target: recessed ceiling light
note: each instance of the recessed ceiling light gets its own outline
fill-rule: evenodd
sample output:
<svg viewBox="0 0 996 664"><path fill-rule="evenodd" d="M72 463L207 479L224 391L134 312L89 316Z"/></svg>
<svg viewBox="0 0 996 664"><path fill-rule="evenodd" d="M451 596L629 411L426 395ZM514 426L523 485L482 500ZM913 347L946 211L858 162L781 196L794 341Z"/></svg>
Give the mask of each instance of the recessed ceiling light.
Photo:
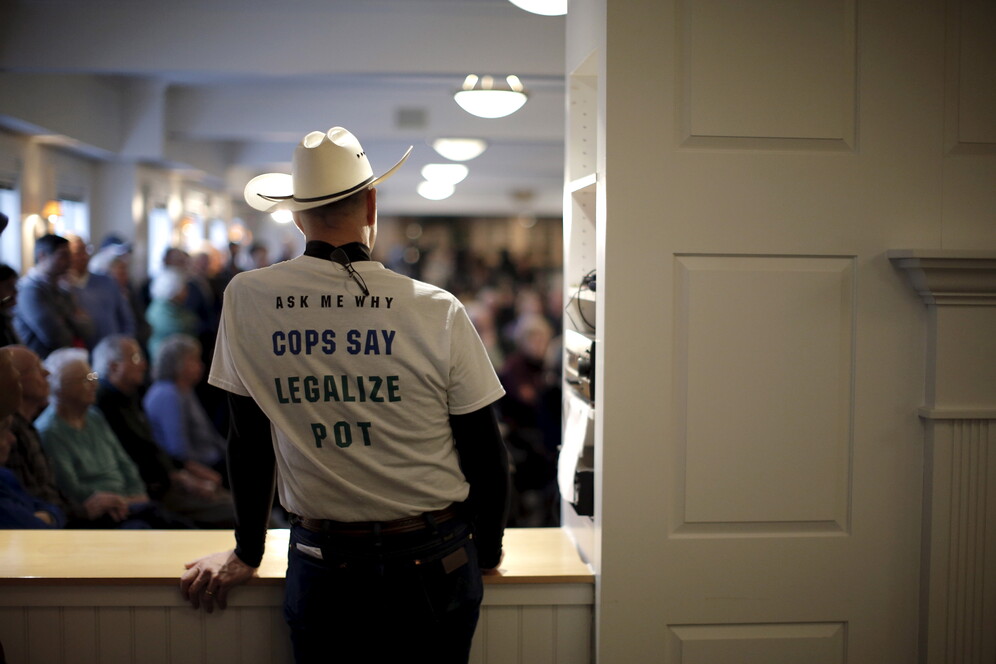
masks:
<svg viewBox="0 0 996 664"><path fill-rule="evenodd" d="M432 143L433 149L442 156L453 161L467 161L475 158L484 152L487 149L488 143L482 139L468 138L437 138Z"/></svg>

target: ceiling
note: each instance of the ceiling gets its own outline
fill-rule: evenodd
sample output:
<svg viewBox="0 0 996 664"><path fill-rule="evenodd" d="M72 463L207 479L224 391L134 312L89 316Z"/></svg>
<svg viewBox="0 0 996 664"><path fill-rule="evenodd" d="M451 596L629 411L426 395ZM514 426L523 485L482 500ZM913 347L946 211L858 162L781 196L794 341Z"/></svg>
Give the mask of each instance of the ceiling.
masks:
<svg viewBox="0 0 996 664"><path fill-rule="evenodd" d="M391 167L410 144L416 146L410 161L380 188L381 213L408 215L560 215L564 156L564 18L532 15L503 0L16 0L0 1L0 125L17 131L68 136L76 147L93 155L187 168L195 175L224 185L238 201L245 181L264 171L288 171L294 145L308 132L343 125L359 137L377 174ZM445 161L427 143L440 135L478 137L489 141L488 151L468 164L471 173L447 201L427 201L415 193L423 164ZM451 97L467 74L518 75L531 95L527 105L509 117L491 120L475 118L458 107Z"/></svg>

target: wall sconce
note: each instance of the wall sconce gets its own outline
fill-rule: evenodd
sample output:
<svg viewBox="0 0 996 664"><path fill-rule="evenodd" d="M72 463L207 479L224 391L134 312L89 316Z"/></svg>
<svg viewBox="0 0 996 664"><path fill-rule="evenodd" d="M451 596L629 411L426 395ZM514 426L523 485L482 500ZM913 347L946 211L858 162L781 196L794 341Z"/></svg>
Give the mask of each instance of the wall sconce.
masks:
<svg viewBox="0 0 996 664"><path fill-rule="evenodd" d="M567 8L568 0L510 0L514 5L526 11L536 14L550 16L563 15L567 13Z"/></svg>
<svg viewBox="0 0 996 664"><path fill-rule="evenodd" d="M41 217L46 220L51 221L63 216L63 211L60 200L50 200L42 207Z"/></svg>
<svg viewBox="0 0 996 664"><path fill-rule="evenodd" d="M432 143L433 149L439 154L445 158L454 161L466 161L474 159L485 151L488 146L487 142L482 139L466 138L437 138Z"/></svg>
<svg viewBox="0 0 996 664"><path fill-rule="evenodd" d="M461 89L454 94L455 101L465 110L475 116L491 119L504 117L515 112L526 103L528 96L520 80L514 75L509 75L502 81L496 82L493 76L487 75L482 77L472 74L467 76Z"/></svg>

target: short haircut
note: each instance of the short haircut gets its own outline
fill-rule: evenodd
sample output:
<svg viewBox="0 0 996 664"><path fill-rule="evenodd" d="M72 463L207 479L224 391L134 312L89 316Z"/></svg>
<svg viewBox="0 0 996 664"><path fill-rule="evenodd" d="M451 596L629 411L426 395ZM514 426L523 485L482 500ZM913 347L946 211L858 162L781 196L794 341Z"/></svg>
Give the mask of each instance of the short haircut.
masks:
<svg viewBox="0 0 996 664"><path fill-rule="evenodd" d="M47 234L35 240L34 252L35 262L39 261L52 254L61 247L70 243L65 237L52 234Z"/></svg>
<svg viewBox="0 0 996 664"><path fill-rule="evenodd" d="M343 199L321 206L300 211L296 213L305 219L321 223L327 226L336 226L341 220L356 214L358 210L364 206L366 201L366 193L369 189L364 189Z"/></svg>
<svg viewBox="0 0 996 664"><path fill-rule="evenodd" d="M19 276L16 270L10 266L6 264L0 264L0 282L10 280L8 279L15 278L15 279Z"/></svg>
<svg viewBox="0 0 996 664"><path fill-rule="evenodd" d="M57 396L61 388L62 375L67 367L78 362L88 363L88 354L86 349L71 347L57 349L46 357L43 363L45 367L49 372L48 381L53 395Z"/></svg>
<svg viewBox="0 0 996 664"><path fill-rule="evenodd" d="M122 362L125 358L125 343L130 341L138 343L133 337L123 334L114 334L104 337L96 346L92 352L92 367L98 374L105 376L109 374L111 365L116 362Z"/></svg>
<svg viewBox="0 0 996 664"><path fill-rule="evenodd" d="M187 280L185 273L181 270L177 268L166 268L159 273L153 280L150 287L150 294L153 299L162 299L171 300L184 290L182 289L186 286Z"/></svg>
<svg viewBox="0 0 996 664"><path fill-rule="evenodd" d="M202 348L198 340L187 334L174 334L167 337L159 346L154 361L152 371L152 378L156 381L160 380L173 382L177 377L184 358L187 354L196 354L199 358Z"/></svg>

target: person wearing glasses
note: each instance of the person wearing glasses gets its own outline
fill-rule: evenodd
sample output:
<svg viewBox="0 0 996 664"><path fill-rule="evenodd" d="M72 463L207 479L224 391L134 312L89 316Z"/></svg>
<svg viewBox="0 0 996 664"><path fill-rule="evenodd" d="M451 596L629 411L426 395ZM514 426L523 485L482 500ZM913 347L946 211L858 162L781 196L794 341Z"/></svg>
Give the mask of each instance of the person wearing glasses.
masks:
<svg viewBox="0 0 996 664"><path fill-rule="evenodd" d="M50 403L35 422L43 446L52 464L57 486L72 506L83 507L87 518L86 527L95 528L192 528L192 523L167 511L150 499L137 467L124 450L99 410L94 406L99 375L91 369L86 350L66 347L55 351L44 360L51 390Z"/></svg>
<svg viewBox="0 0 996 664"><path fill-rule="evenodd" d="M499 566L508 499L508 461L491 405L505 393L463 305L451 293L391 271L370 257L377 235L377 191L374 187L401 167L412 148L385 174L376 178L358 139L342 127L309 133L294 152L293 175L266 174L246 185L246 201L258 210L288 209L307 240L303 256L236 275L225 291L220 329L208 382L227 391L232 413L228 447L229 471L237 511L236 548L188 563L180 589L195 607L224 608L230 588L251 578L264 553L267 514L275 481L282 506L292 515L284 607L296 662L467 662L483 594L482 572Z"/></svg>
<svg viewBox="0 0 996 664"><path fill-rule="evenodd" d="M138 468L150 497L161 502L171 511L189 518L202 528L230 528L234 526L234 510L229 492L223 488L221 474L193 460L174 458L158 445L142 405L141 389L145 384L148 365L137 339L126 335L111 335L102 339L93 351L93 366L99 374L97 405L121 444Z"/></svg>

